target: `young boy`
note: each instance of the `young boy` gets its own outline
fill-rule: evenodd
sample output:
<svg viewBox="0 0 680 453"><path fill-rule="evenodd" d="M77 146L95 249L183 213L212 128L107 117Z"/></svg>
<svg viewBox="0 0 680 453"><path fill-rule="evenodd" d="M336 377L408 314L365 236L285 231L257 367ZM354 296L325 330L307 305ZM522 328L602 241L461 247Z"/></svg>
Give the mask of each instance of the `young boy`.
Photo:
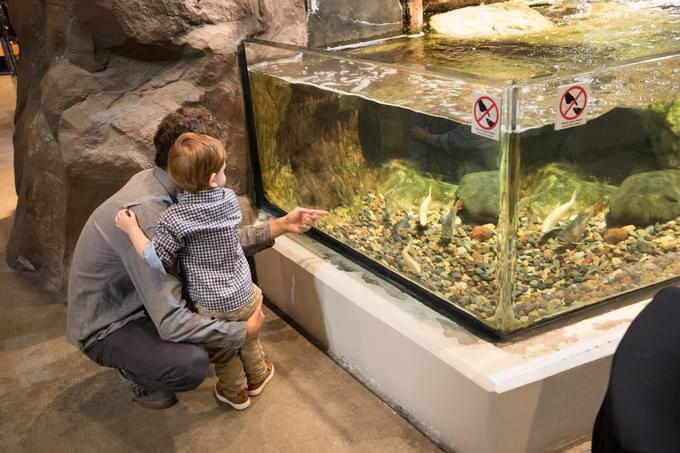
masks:
<svg viewBox="0 0 680 453"><path fill-rule="evenodd" d="M185 132L176 141L168 155L168 173L180 191L177 203L169 207L160 217L155 236L150 241L139 227L134 213L130 210L120 210L115 218L116 226L128 234L137 252L149 265L162 271L173 268L177 263L185 278L189 297L202 315L229 321L242 321L247 319L262 301L262 292L252 281L248 264L238 238L238 227L242 218L237 198L233 191L224 187L225 178L226 153L220 142L209 136ZM242 411L251 405L250 396L259 395L274 375L274 365L266 360L258 336L247 340L231 360L222 358L216 362L215 370L218 378L214 393L216 400Z"/></svg>

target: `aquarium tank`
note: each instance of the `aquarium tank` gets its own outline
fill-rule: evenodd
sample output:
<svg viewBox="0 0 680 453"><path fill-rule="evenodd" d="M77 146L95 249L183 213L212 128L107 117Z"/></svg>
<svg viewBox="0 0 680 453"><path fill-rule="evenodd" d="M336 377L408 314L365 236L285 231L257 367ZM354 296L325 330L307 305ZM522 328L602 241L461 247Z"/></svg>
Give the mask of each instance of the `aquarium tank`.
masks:
<svg viewBox="0 0 680 453"><path fill-rule="evenodd" d="M545 2L532 7L550 22L550 27L499 39L455 39L431 29L423 35L332 49L311 49L255 40L244 42L244 80L259 203L285 211L299 205L326 209L331 213L318 222L315 236L410 292L434 309L501 339L601 303L673 282L680 274L680 7L675 2Z"/></svg>

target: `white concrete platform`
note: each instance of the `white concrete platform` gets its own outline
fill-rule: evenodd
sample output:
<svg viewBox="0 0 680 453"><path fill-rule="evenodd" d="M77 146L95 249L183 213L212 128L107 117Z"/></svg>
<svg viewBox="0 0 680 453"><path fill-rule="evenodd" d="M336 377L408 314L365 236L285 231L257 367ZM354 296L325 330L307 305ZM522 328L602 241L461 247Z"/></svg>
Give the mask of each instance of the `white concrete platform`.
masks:
<svg viewBox="0 0 680 453"><path fill-rule="evenodd" d="M558 450L575 441L589 438L594 419L606 389L612 354L630 322L646 304L646 300L515 342L496 344L483 340L366 270L309 237L279 237L274 247L257 255L256 264L258 281L268 299L323 345L331 356L375 393L445 449L462 453L503 452L542 452Z"/></svg>

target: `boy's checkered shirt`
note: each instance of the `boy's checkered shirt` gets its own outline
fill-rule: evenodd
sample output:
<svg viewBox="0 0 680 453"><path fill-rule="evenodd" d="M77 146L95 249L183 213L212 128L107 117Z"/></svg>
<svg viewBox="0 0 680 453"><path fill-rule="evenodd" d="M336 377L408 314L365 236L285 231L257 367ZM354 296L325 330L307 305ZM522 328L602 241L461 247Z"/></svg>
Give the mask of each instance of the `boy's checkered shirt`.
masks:
<svg viewBox="0 0 680 453"><path fill-rule="evenodd" d="M156 233L151 243L156 256L167 270L178 260L188 288L188 294L194 304L214 312L226 312L240 309L253 299L252 280L248 264L238 238L238 227L242 218L237 198L233 191L225 188L212 188L193 193L178 193L178 203L170 206L160 217Z"/></svg>

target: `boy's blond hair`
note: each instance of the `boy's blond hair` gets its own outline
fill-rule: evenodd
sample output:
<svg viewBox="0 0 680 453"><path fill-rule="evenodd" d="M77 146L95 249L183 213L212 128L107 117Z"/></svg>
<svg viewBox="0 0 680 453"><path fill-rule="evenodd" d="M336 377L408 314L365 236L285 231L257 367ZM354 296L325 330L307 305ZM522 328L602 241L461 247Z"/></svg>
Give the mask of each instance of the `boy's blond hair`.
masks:
<svg viewBox="0 0 680 453"><path fill-rule="evenodd" d="M179 136L170 150L168 157L168 172L174 183L182 190L193 193L209 187L209 181L212 174L219 172L226 160L226 154L223 146L218 140L210 136L188 132Z"/></svg>

